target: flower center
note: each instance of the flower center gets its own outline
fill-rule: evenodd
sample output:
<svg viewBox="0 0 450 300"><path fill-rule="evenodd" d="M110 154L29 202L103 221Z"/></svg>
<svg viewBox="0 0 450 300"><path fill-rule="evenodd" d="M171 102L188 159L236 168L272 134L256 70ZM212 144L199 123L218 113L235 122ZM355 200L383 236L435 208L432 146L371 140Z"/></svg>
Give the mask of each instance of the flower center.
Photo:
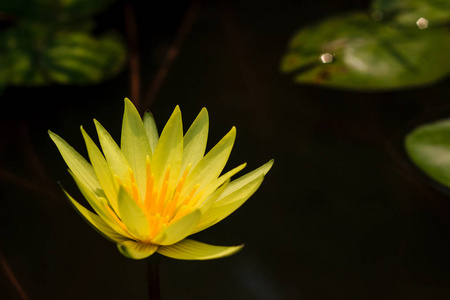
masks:
<svg viewBox="0 0 450 300"><path fill-rule="evenodd" d="M122 185L129 194L142 210L147 218L148 224L150 228L150 239L154 238L156 235L167 227L191 212L200 205L199 201L202 195L202 191L198 192L199 184L195 185L187 195L181 198L180 197L182 191L190 170L191 164L188 165L183 174L176 184L174 188L169 187L169 182L171 170L170 164L166 170L160 191L155 185L155 177L151 169L150 159L147 156L146 165L146 176L147 178L145 196L143 200L141 199L133 171L129 168L129 175L130 181L127 183L120 182L116 176L118 183Z"/></svg>

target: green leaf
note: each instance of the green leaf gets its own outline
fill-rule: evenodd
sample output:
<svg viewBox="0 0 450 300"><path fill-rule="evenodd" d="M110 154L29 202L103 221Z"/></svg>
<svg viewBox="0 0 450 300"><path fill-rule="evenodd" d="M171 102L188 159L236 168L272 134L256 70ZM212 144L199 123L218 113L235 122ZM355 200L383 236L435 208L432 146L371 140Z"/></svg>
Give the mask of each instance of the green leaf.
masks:
<svg viewBox="0 0 450 300"><path fill-rule="evenodd" d="M229 247L223 246L216 246L203 243L193 240L189 239L185 239L180 242L174 245L168 246L163 246L158 248L157 252L165 256L176 259L187 260L206 260L226 257L231 255L237 252L242 249L243 245L239 246L233 246Z"/></svg>
<svg viewBox="0 0 450 300"><path fill-rule="evenodd" d="M450 187L450 119L447 119L418 127L409 134L407 136L405 140L405 146L408 154L413 162L427 175L445 186Z"/></svg>
<svg viewBox="0 0 450 300"><path fill-rule="evenodd" d="M381 12L385 15L384 19L393 20L404 26L411 26L415 27L416 23L419 18L426 18L431 26L441 25L450 21L450 1L446 0L375 0L372 4L372 8Z"/></svg>
<svg viewBox="0 0 450 300"><path fill-rule="evenodd" d="M22 21L16 26L0 32L0 84L4 85L27 86L33 86L48 85L54 83L76 85L96 84L117 74L125 63L125 47L123 42L114 35L107 35L97 38L91 35L82 28L86 22L77 27L76 31L65 27L59 28L55 25L50 25L38 22Z"/></svg>
<svg viewBox="0 0 450 300"><path fill-rule="evenodd" d="M318 24L302 29L294 36L282 61L281 70L294 76L296 82L317 85L353 90L374 91L389 90L431 84L449 74L450 70L450 60L446 57L450 50L450 34L446 28L429 28L422 31L416 27L397 30L381 22L374 23L367 14L357 13L352 13L328 19ZM320 56L326 53L333 56L333 62L323 63Z"/></svg>
<svg viewBox="0 0 450 300"><path fill-rule="evenodd" d="M42 67L45 68L45 72L49 79L60 84L76 84L81 85L98 83L117 74L121 69L125 60L125 48L123 42L113 35L105 35L99 38L94 37L85 32L60 32L47 44L45 50L42 54Z"/></svg>
<svg viewBox="0 0 450 300"><path fill-rule="evenodd" d="M44 30L40 31L39 25L33 30L29 27L18 26L0 32L0 84L5 85L21 85L32 86L45 84L48 82L39 70L39 64L35 49L39 33L34 32L37 31L44 35L45 35Z"/></svg>

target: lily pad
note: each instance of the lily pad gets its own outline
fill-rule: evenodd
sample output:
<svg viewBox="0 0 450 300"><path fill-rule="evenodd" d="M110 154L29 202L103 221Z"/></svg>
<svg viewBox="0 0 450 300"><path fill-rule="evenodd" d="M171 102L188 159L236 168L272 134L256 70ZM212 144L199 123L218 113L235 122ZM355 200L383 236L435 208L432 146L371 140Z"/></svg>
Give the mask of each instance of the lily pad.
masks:
<svg viewBox="0 0 450 300"><path fill-rule="evenodd" d="M430 177L437 181L445 186L450 187L450 118L421 126L412 131L405 139L405 146L408 154L413 162Z"/></svg>
<svg viewBox="0 0 450 300"><path fill-rule="evenodd" d="M419 18L425 18L430 22L430 26L442 25L442 24L450 22L450 1L446 0L375 0L372 4L373 9L383 13L387 19L391 19L404 26L415 26Z"/></svg>
<svg viewBox="0 0 450 300"><path fill-rule="evenodd" d="M97 83L113 76L121 70L126 58L124 45L116 35L106 35L100 38L96 38L84 32L70 32L55 36L55 38L49 42L42 54L42 64L49 79L60 84L90 84Z"/></svg>
<svg viewBox="0 0 450 300"><path fill-rule="evenodd" d="M416 27L398 30L382 22L375 22L367 15L363 13L351 13L328 19L318 24L302 29L294 36L282 61L281 66L282 72L293 74L296 82L346 89L369 91L380 91L419 86L434 83L450 73L450 60L447 55L450 51L450 34L446 28L430 28L422 31ZM326 54L325 60L322 54Z"/></svg>
<svg viewBox="0 0 450 300"><path fill-rule="evenodd" d="M0 84L5 85L22 85L31 86L44 84L46 80L44 79L39 67L38 52L36 42L37 38L34 34L34 32L21 27L15 27L10 29L2 31L0 34Z"/></svg>
<svg viewBox="0 0 450 300"><path fill-rule="evenodd" d="M116 75L124 65L126 54L124 43L115 35L111 34L100 37L95 37L85 31L71 31L63 30L55 31L43 25L29 23L25 26L18 26L1 32L0 37L0 85L16 85L33 86L46 85L54 83L63 84L75 84L79 85L90 84L95 84Z"/></svg>

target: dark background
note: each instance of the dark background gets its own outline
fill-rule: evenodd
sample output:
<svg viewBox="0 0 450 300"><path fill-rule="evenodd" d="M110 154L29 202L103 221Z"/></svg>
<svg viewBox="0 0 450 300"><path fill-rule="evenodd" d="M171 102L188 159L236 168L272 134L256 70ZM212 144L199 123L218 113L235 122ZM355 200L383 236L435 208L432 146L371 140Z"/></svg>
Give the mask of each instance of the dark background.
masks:
<svg viewBox="0 0 450 300"><path fill-rule="evenodd" d="M407 159L402 146L404 136L412 127L425 121L450 115L447 102L450 94L449 78L431 87L386 93L356 93L294 84L289 76L279 74L279 64L287 43L297 29L331 15L351 10L367 10L370 1L280 1L203 2L195 23L156 99L150 107L160 131L176 105L181 107L186 129L203 106L208 108L210 116L209 149L233 126L237 126L237 139L227 169L247 161L249 171L275 157L275 163L258 192L241 208L219 224L195 235L194 239L213 244L228 245L246 244L241 252L228 258L202 262L173 260L160 257L162 299L450 299L450 246L449 199L439 191ZM37 88L9 87L1 97L0 124L1 135L0 148L0 239L2 255L30 299L147 299L146 262L127 259L118 252L115 245L102 238L82 220L63 197L55 182L60 181L77 199L84 203L66 170L66 166L47 134L48 128L57 133L82 153L86 153L79 126L83 125L94 137L93 117L99 120L119 140L124 97L130 97L129 71L126 67L118 76L99 85L88 87L69 87L57 86ZM168 3L143 1L131 2L137 13L142 90L145 94L191 2ZM125 35L123 1L117 1L106 11L96 17L99 33L105 28L114 28ZM21 299L3 270L0 274L0 299ZM44 165L43 170L35 166L38 160Z"/></svg>

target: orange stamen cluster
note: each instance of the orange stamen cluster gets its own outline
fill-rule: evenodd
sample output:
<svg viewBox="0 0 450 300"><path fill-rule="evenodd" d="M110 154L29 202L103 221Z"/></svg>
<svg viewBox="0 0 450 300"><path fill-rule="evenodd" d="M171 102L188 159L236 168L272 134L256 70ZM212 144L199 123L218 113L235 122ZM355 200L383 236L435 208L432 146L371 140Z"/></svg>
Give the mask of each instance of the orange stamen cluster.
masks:
<svg viewBox="0 0 450 300"><path fill-rule="evenodd" d="M169 190L169 182L171 171L170 164L166 169L160 190L158 191L155 184L155 177L151 169L151 165L149 157L146 158L146 176L147 180L146 185L145 194L142 202L133 172L130 168L129 171L129 179L128 184L123 182L118 176L114 176L119 186L123 186L127 192L139 206L143 211L147 218L150 229L150 239L154 237L168 226L193 211L194 207L196 207L202 195L202 191L196 193L201 185L197 184L188 195L180 199L180 196L190 171L191 165L189 164L178 181L174 191Z"/></svg>

